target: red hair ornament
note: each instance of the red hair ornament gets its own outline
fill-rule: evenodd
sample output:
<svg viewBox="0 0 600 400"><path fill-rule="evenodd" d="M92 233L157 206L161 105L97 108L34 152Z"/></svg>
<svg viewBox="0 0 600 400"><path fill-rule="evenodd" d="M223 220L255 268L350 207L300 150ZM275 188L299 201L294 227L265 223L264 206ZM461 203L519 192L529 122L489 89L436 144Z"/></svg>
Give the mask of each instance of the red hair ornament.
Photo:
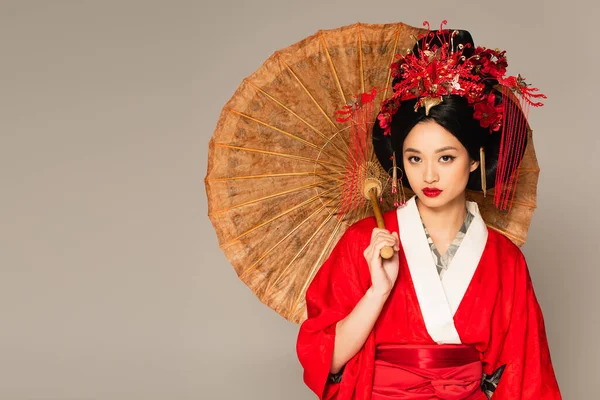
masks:
<svg viewBox="0 0 600 400"><path fill-rule="evenodd" d="M530 106L538 107L544 105L536 99L547 98L535 88L526 83L522 76L506 76L507 60L504 50L476 47L468 58L464 53L473 46L469 43L454 45L454 40L459 31L443 29L447 23L444 19L438 31L431 31L427 20L423 24L430 31L415 38L420 45L415 52L408 50L405 55L396 54L396 60L390 67L395 81L392 95L382 101L378 117L378 121L385 135L391 135L391 120L402 102L411 99L416 99L415 112L421 107L425 107L425 114L429 115L431 108L443 102L443 96L454 95L465 97L474 110L473 118L479 121L481 127L489 129L490 135L497 131L502 135L496 173L494 204L498 209L510 212L517 182L517 171L524 149L527 132L527 120ZM377 91L374 87L369 93L362 93L352 105L345 106L336 113L338 122L352 121L355 114L365 105L373 102ZM482 192L486 194L485 162L483 147L481 149L481 164ZM441 45L432 42L437 38Z"/></svg>

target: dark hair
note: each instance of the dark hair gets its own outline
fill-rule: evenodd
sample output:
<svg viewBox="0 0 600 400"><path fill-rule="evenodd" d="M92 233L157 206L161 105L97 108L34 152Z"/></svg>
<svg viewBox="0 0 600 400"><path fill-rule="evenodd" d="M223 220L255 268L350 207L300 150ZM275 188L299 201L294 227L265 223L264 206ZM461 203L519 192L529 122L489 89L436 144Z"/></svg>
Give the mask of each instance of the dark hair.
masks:
<svg viewBox="0 0 600 400"><path fill-rule="evenodd" d="M486 186L489 190L496 185L496 172L501 140L501 130L490 134L489 128L482 128L478 120L473 117L474 109L468 102L466 98L458 95L443 96L443 102L431 108L426 117L424 107L419 107L416 112L414 109L417 99L403 101L391 121L391 135L385 136L377 119L373 129L373 144L375 152L382 167L390 173L392 169L392 153L396 152L397 166L404 170L402 151L403 142L409 133L417 124L432 121L437 123L454 135L466 149L471 158L476 161L480 161L480 147L484 146L486 174ZM482 190L480 169L478 168L470 174L466 189L475 190ZM466 31L460 31L454 38L454 46L470 43L472 49L474 45L470 34ZM500 104L502 100L501 94L493 88L495 81L489 81L484 92L495 93L496 104ZM517 150L518 161L522 158L527 141L526 134L525 138ZM410 184L403 173L402 184L410 188ZM431 43L441 43L436 35ZM515 169L515 164L509 172ZM415 44L415 51L419 45ZM467 57L470 53L464 52Z"/></svg>

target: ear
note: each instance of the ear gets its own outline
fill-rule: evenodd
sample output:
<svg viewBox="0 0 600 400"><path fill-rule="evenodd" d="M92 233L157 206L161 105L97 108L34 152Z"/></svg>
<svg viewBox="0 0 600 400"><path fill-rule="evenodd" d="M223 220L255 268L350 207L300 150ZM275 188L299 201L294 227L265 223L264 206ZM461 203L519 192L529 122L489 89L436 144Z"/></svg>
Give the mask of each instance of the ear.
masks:
<svg viewBox="0 0 600 400"><path fill-rule="evenodd" d="M480 162L475 160L471 160L470 171L471 172L475 171L479 166L480 164Z"/></svg>

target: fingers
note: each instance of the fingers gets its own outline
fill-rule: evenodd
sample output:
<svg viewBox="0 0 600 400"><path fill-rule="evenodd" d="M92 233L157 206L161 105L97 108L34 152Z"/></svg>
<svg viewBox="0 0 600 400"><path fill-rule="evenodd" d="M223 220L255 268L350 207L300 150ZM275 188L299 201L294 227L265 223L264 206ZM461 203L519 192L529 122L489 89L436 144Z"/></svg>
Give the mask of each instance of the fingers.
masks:
<svg viewBox="0 0 600 400"><path fill-rule="evenodd" d="M375 243L381 240L390 240L393 242L389 245L392 246L396 243L399 243L399 239L398 234L397 232L390 233L387 229L375 228L374 228L372 232L371 239L371 244Z"/></svg>
<svg viewBox="0 0 600 400"><path fill-rule="evenodd" d="M371 240L372 242L374 238L379 236L382 235L390 235L390 232L386 229L378 228L376 227L372 229Z"/></svg>
<svg viewBox="0 0 600 400"><path fill-rule="evenodd" d="M396 246L396 239L394 238L390 238L392 239L385 237L387 238L381 238L379 239L373 244L374 250L379 250L384 247L388 246L392 247Z"/></svg>
<svg viewBox="0 0 600 400"><path fill-rule="evenodd" d="M364 255L367 260L373 260L378 257L382 248L388 246L392 247L395 251L399 251L399 238L397 232L391 233L385 229L378 228L374 228L371 238L371 242L368 247L364 251Z"/></svg>

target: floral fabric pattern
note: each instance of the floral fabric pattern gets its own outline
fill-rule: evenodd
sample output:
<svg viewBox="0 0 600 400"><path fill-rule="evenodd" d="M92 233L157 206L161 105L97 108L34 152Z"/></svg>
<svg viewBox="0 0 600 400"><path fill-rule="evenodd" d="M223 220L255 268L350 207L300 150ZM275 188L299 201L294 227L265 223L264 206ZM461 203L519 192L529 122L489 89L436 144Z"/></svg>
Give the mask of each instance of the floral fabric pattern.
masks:
<svg viewBox="0 0 600 400"><path fill-rule="evenodd" d="M455 236L452 242L444 255L441 255L434 243L427 229L423 223L423 225L426 235L440 278L442 278L450 263L453 257L456 253L465 236L466 233L474 217L474 215L467 210L467 213L464 221L461 227Z"/></svg>

